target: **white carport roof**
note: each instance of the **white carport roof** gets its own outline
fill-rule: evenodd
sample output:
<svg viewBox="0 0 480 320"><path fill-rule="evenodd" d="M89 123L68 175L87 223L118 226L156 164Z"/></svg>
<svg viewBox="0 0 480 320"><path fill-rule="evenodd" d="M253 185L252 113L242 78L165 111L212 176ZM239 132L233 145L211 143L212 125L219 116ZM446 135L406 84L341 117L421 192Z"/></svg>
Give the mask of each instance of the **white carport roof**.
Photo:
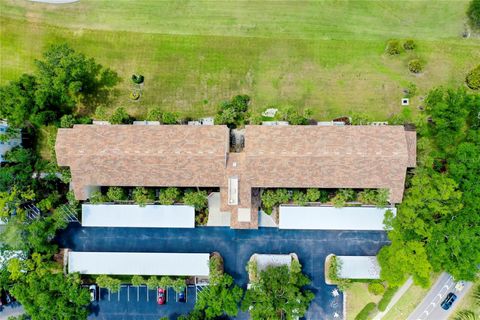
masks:
<svg viewBox="0 0 480 320"><path fill-rule="evenodd" d="M396 208L359 207L348 207L338 208L322 206L316 207L286 206L280 206L279 213L279 229L299 229L322 230L384 230L384 225L383 223L385 212L390 209L396 215Z"/></svg>
<svg viewBox="0 0 480 320"><path fill-rule="evenodd" d="M355 279L380 279L380 267L376 256L337 256L337 260L341 263L341 267L339 276L340 278Z"/></svg>
<svg viewBox="0 0 480 320"><path fill-rule="evenodd" d="M158 275L181 276L209 276L209 260L210 254L206 253L142 253L112 252L68 252L68 273L77 272L84 274L128 275Z"/></svg>
<svg viewBox="0 0 480 320"><path fill-rule="evenodd" d="M257 267L258 271L262 271L266 269L267 267L272 266L274 267L286 265L286 266L290 267L292 260L292 256L288 254L287 255L277 254L255 254L254 257L257 264Z"/></svg>
<svg viewBox="0 0 480 320"><path fill-rule="evenodd" d="M195 228L195 216L194 207L185 205L147 205L143 207L136 205L97 204L84 204L82 207L82 226L87 227L129 227L174 228Z"/></svg>

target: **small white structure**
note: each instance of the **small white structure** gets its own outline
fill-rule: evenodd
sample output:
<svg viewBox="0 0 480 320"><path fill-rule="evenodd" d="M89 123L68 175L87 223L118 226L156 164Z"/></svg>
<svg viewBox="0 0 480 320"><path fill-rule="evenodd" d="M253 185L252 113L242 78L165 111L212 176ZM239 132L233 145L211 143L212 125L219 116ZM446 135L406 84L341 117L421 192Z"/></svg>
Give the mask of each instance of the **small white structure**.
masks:
<svg viewBox="0 0 480 320"><path fill-rule="evenodd" d="M93 120L92 123L94 125L110 125L112 124L108 121L98 120Z"/></svg>
<svg viewBox="0 0 480 320"><path fill-rule="evenodd" d="M134 227L157 228L195 228L195 214L194 207L185 205L147 205L143 207L136 205L97 204L82 204L82 226L87 227Z"/></svg>
<svg viewBox="0 0 480 320"><path fill-rule="evenodd" d="M187 125L214 125L214 118L212 117L205 117L207 118L202 118L198 120L189 121L188 120Z"/></svg>
<svg viewBox="0 0 480 320"><path fill-rule="evenodd" d="M21 141L21 136L19 133L19 136L5 141L0 140L0 163L5 162L4 157L6 153L16 147L21 145L22 139ZM2 120L0 122L0 135L5 135L9 127L7 122Z"/></svg>
<svg viewBox="0 0 480 320"><path fill-rule="evenodd" d="M68 252L68 273L78 272L82 274L128 275L154 275L161 276L165 275L172 276L196 276L209 277L209 253L162 253L96 252Z"/></svg>
<svg viewBox="0 0 480 320"><path fill-rule="evenodd" d="M320 126L344 126L345 124L345 122L343 121L320 121L322 122L317 122L317 125Z"/></svg>
<svg viewBox="0 0 480 320"><path fill-rule="evenodd" d="M289 122L287 121L262 121L262 125L269 126L288 126L289 124Z"/></svg>
<svg viewBox="0 0 480 320"><path fill-rule="evenodd" d="M341 265L340 271L338 276L341 278L350 279L380 279L380 267L376 256L336 256L337 260Z"/></svg>
<svg viewBox="0 0 480 320"><path fill-rule="evenodd" d="M142 121L133 121L133 125L160 125L160 121L149 121L146 120Z"/></svg>
<svg viewBox="0 0 480 320"><path fill-rule="evenodd" d="M409 99L407 98L403 98L401 102L402 106L408 106L409 104Z"/></svg>
<svg viewBox="0 0 480 320"><path fill-rule="evenodd" d="M231 205L238 205L238 177L236 176L232 177L229 177L228 182L228 204Z"/></svg>
<svg viewBox="0 0 480 320"><path fill-rule="evenodd" d="M326 206L311 207L293 206L280 206L279 211L279 229L286 229L326 230L384 230L384 220L386 211L390 210L396 215L396 208L359 207L348 207L338 208Z"/></svg>
<svg viewBox="0 0 480 320"><path fill-rule="evenodd" d="M275 116L278 111L278 109L274 108L270 108L266 109L263 113L262 111L262 116L271 118L275 117Z"/></svg>

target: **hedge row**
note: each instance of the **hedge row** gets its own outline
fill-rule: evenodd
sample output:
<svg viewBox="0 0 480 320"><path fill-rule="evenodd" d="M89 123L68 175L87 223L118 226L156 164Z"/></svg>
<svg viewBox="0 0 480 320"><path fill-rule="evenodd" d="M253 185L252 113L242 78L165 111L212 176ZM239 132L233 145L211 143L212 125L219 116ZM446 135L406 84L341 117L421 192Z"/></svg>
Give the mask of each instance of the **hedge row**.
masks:
<svg viewBox="0 0 480 320"><path fill-rule="evenodd" d="M355 320L367 320L371 312L375 309L376 305L374 302L370 302L359 312L355 318Z"/></svg>
<svg viewBox="0 0 480 320"><path fill-rule="evenodd" d="M378 303L378 309L381 311L385 311L387 307L394 295L398 289L399 288L393 287L389 287L385 292L382 298Z"/></svg>

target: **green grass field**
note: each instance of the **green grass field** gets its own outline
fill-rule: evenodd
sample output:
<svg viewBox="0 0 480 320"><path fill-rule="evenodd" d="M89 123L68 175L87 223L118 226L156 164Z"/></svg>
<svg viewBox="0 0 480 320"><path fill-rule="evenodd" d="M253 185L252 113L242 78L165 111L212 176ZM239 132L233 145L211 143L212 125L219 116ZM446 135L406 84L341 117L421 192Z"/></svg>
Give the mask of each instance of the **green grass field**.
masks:
<svg viewBox="0 0 480 320"><path fill-rule="evenodd" d="M186 116L210 115L220 101L240 93L250 94L254 107L260 109L266 106L291 104L300 108L311 107L319 120L356 112L368 113L380 121L399 111L403 88L411 81L419 87L419 96L413 99L413 109L421 104L420 98L433 86L462 83L466 73L480 60L480 42L479 38L463 39L459 36L464 29L466 1L287 1L283 2L253 1L223 1L85 0L69 5L47 5L24 1L0 0L0 84L5 83L32 69L34 60L49 43L63 41L117 71L124 80L118 87L115 106L125 106L134 115L141 116L150 107L158 105ZM391 38L414 38L418 44L418 50L395 57L384 56L385 42ZM144 74L146 81L143 96L139 102L131 102L127 97L131 89L130 77L135 71ZM407 68L408 59L419 56L427 62L424 73L415 77Z"/></svg>

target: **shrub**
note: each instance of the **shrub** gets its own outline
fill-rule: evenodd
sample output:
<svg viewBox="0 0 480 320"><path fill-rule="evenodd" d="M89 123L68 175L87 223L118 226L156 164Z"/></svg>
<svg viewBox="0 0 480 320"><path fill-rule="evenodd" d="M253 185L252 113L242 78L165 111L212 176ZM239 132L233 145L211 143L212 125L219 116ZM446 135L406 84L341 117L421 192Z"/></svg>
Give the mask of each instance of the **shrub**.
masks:
<svg viewBox="0 0 480 320"><path fill-rule="evenodd" d="M138 286L142 285L146 283L146 281L142 276L138 275L133 275L131 280L131 284L134 286Z"/></svg>
<svg viewBox="0 0 480 320"><path fill-rule="evenodd" d="M172 112L163 112L161 116L161 122L164 124L177 124L177 114L176 114Z"/></svg>
<svg viewBox="0 0 480 320"><path fill-rule="evenodd" d="M208 203L207 192L205 191L186 191L183 197L183 202L188 205L190 205L194 207L196 211L202 211L206 208Z"/></svg>
<svg viewBox="0 0 480 320"><path fill-rule="evenodd" d="M480 0L472 0L467 11L467 16L468 16L471 27L476 29L480 29Z"/></svg>
<svg viewBox="0 0 480 320"><path fill-rule="evenodd" d="M124 192L123 188L119 187L109 187L108 191L107 192L107 197L109 200L114 202L117 201L125 200L126 198L125 192Z"/></svg>
<svg viewBox="0 0 480 320"><path fill-rule="evenodd" d="M155 276L151 276L147 279L146 284L149 289L154 289L158 287L159 287L159 281L157 277Z"/></svg>
<svg viewBox="0 0 480 320"><path fill-rule="evenodd" d="M480 89L480 65L478 65L478 66L469 72L466 77L466 83L468 87L474 90L476 90Z"/></svg>
<svg viewBox="0 0 480 320"><path fill-rule="evenodd" d="M106 275L99 275L96 279L96 283L97 283L99 287L101 287L109 289L112 293L117 292L120 290L121 282L120 280Z"/></svg>
<svg viewBox="0 0 480 320"><path fill-rule="evenodd" d="M108 198L104 195L98 190L92 192L89 198L90 202L90 203L94 204L103 203L108 201Z"/></svg>
<svg viewBox="0 0 480 320"><path fill-rule="evenodd" d="M162 114L163 114L160 108L158 107L154 107L148 111L146 118L147 121L162 121Z"/></svg>
<svg viewBox="0 0 480 320"><path fill-rule="evenodd" d="M394 287L389 287L385 292L383 296L379 302L378 303L378 309L383 312L384 311L385 311L388 305L396 292L398 288Z"/></svg>
<svg viewBox="0 0 480 320"><path fill-rule="evenodd" d="M278 206L279 204L288 203L290 200L290 195L287 189L275 189L277 190L268 189L263 192L261 196L262 206L266 214L271 214L274 207Z"/></svg>
<svg viewBox="0 0 480 320"><path fill-rule="evenodd" d="M417 87L415 83L410 82L405 90L405 97L407 98L411 98L415 96L417 92Z"/></svg>
<svg viewBox="0 0 480 320"><path fill-rule="evenodd" d="M208 221L208 212L200 212L202 213L197 213L195 216L195 224L200 226L205 225L207 225Z"/></svg>
<svg viewBox="0 0 480 320"><path fill-rule="evenodd" d="M133 74L131 80L132 78L132 82L136 84L140 84L144 82L144 76L142 75Z"/></svg>
<svg viewBox="0 0 480 320"><path fill-rule="evenodd" d="M401 53L401 48L400 44L398 40L389 40L386 47L386 53L390 55L397 55Z"/></svg>
<svg viewBox="0 0 480 320"><path fill-rule="evenodd" d="M133 191L132 195L135 202L137 204L141 207L143 207L148 203L150 203L154 201L154 194L153 190L144 188L145 187L136 187Z"/></svg>
<svg viewBox="0 0 480 320"><path fill-rule="evenodd" d="M63 115L60 119L60 127L63 128L71 128L74 126L75 122L75 118L73 115L69 114L65 115Z"/></svg>
<svg viewBox="0 0 480 320"><path fill-rule="evenodd" d="M115 111L111 116L109 120L111 123L112 124L128 124L132 123L132 119L131 118L123 107L120 107L115 110Z"/></svg>
<svg viewBox="0 0 480 320"><path fill-rule="evenodd" d="M160 191L159 200L160 204L165 205L171 205L175 203L178 199L180 195L180 190L179 192L178 188L173 187L169 187Z"/></svg>
<svg viewBox="0 0 480 320"><path fill-rule="evenodd" d="M385 288L383 284L378 282L371 282L373 283L369 283L368 287L368 291L373 294L376 295L380 295L384 293L385 292Z"/></svg>
<svg viewBox="0 0 480 320"><path fill-rule="evenodd" d="M132 91L129 96L131 100L138 100L140 97L140 93L137 91Z"/></svg>
<svg viewBox="0 0 480 320"><path fill-rule="evenodd" d="M306 205L309 200L306 194L301 190L295 190L293 193L293 200L294 204L302 206Z"/></svg>
<svg viewBox="0 0 480 320"><path fill-rule="evenodd" d="M416 44L414 40L410 39L409 39L404 42L403 47L406 50L412 50L416 48Z"/></svg>
<svg viewBox="0 0 480 320"><path fill-rule="evenodd" d="M308 189L307 188L306 196L309 202L315 202L319 200L321 195L321 194L320 190L312 188Z"/></svg>
<svg viewBox="0 0 480 320"><path fill-rule="evenodd" d="M370 302L359 312L355 318L355 320L367 320L369 317L372 311L375 309L376 305L374 302Z"/></svg>
<svg viewBox="0 0 480 320"><path fill-rule="evenodd" d="M347 202L356 200L356 194L354 190L350 189L339 189L336 194L332 199L332 202L335 208L340 208L345 206Z"/></svg>
<svg viewBox="0 0 480 320"><path fill-rule="evenodd" d="M409 70L413 73L419 73L423 71L423 63L421 60L417 59L413 59L409 61L408 66Z"/></svg>
<svg viewBox="0 0 480 320"><path fill-rule="evenodd" d="M229 101L225 101L221 103L218 111L216 115L214 120L215 124L223 124L229 126L229 128L233 128L244 125L247 119L248 113L247 114L248 106L250 101L250 97L246 95L237 95Z"/></svg>
<svg viewBox="0 0 480 320"><path fill-rule="evenodd" d="M389 190L387 189L366 189L358 193L358 201L362 202L364 204L368 204L375 205L379 207L383 207L387 205L388 204L389 194Z"/></svg>

